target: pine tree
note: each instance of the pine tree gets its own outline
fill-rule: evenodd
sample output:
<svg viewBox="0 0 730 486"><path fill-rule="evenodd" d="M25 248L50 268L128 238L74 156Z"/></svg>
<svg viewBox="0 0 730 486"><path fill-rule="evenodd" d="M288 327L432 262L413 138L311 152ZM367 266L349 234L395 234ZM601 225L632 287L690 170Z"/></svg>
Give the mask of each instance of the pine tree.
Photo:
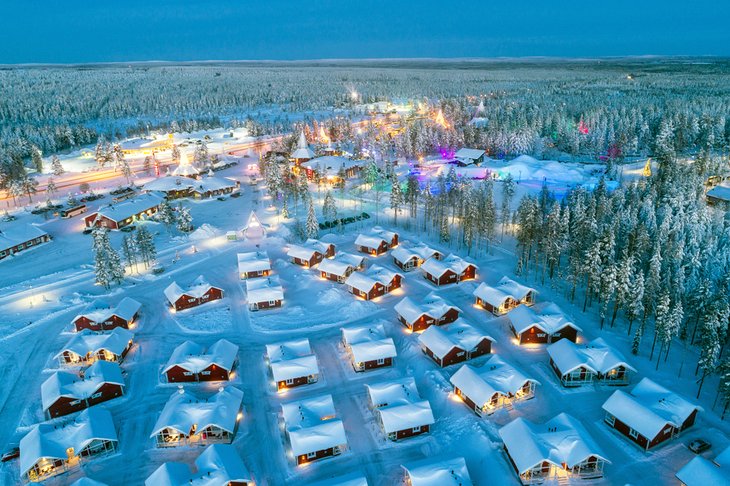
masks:
<svg viewBox="0 0 730 486"><path fill-rule="evenodd" d="M319 224L317 220L313 203L311 195L308 200L308 210L305 228L305 233L307 238L317 238L319 234Z"/></svg>
<svg viewBox="0 0 730 486"><path fill-rule="evenodd" d="M722 408L721 419L723 420L730 404L730 356L726 356L721 362L717 368L717 373L719 377L718 394Z"/></svg>
<svg viewBox="0 0 730 486"><path fill-rule="evenodd" d="M112 159L114 163L114 167L115 171L118 169L122 168L125 163L125 156L123 150L119 144L114 144L112 151Z"/></svg>
<svg viewBox="0 0 730 486"><path fill-rule="evenodd" d="M190 231L192 227L192 217L189 208L182 206L182 204L179 204L176 211L174 213L176 224L178 231L185 233Z"/></svg>
<svg viewBox="0 0 730 486"><path fill-rule="evenodd" d="M124 235L122 242L122 251L125 262L131 273L133 271L138 272L137 266L139 253L136 242L135 238L129 235Z"/></svg>
<svg viewBox="0 0 730 486"><path fill-rule="evenodd" d="M49 177L46 186L46 191L47 199L50 201L55 193L57 192L57 187L52 177Z"/></svg>
<svg viewBox="0 0 730 486"><path fill-rule="evenodd" d="M393 176L393 181L391 186L390 205L391 209L393 210L394 224L397 224L397 218L402 206L403 202L403 195L401 187L399 182L396 176Z"/></svg>
<svg viewBox="0 0 730 486"><path fill-rule="evenodd" d="M33 166L40 175L43 171L43 163L42 154L39 148L32 145L31 150L31 157Z"/></svg>
<svg viewBox="0 0 730 486"><path fill-rule="evenodd" d="M636 331L633 337L631 350L633 355L638 355L643 334L644 324L640 323L636 330Z"/></svg>
<svg viewBox="0 0 730 486"><path fill-rule="evenodd" d="M510 209L512 200L515 193L515 183L512 176L509 172L505 178L504 178L502 186L501 218L502 226L502 234L504 237L504 230L510 219L511 210Z"/></svg>
<svg viewBox="0 0 730 486"><path fill-rule="evenodd" d="M109 238L107 228L96 228L93 233L93 243L96 283L109 289L113 283L121 283L124 277L124 272L119 255L112 247Z"/></svg>
<svg viewBox="0 0 730 486"><path fill-rule="evenodd" d="M337 217L337 210L335 202L330 191L326 191L322 209L322 214L326 221L334 221Z"/></svg>
<svg viewBox="0 0 730 486"><path fill-rule="evenodd" d="M58 156L54 154L51 158L51 167L53 175L58 176L62 175L66 172L62 165Z"/></svg>
<svg viewBox="0 0 730 486"><path fill-rule="evenodd" d="M142 260L145 264L145 268L148 268L150 264L154 262L156 258L156 249L153 238L149 231L142 225L137 231L136 238L136 245Z"/></svg>
<svg viewBox="0 0 730 486"><path fill-rule="evenodd" d="M629 322L628 335L630 335L633 323L636 319L641 317L644 313L643 298L644 300L644 280L643 273L637 269L632 269L633 274L629 291L627 297L627 305L625 313Z"/></svg>
<svg viewBox="0 0 730 486"><path fill-rule="evenodd" d="M121 171L123 175L126 179L128 184L131 184L133 176L133 173L130 166L129 165L128 161L126 159L122 158L119 165L120 165Z"/></svg>
<svg viewBox="0 0 730 486"><path fill-rule="evenodd" d="M176 216L172 208L167 201L164 201L159 207L157 215L158 220L163 223L169 232L176 223Z"/></svg>
<svg viewBox="0 0 730 486"><path fill-rule="evenodd" d="M37 187L36 189L38 183L36 179L32 177L25 176L20 182L20 186L22 189L22 193L26 194L28 198L30 203L32 203L32 195L37 192Z"/></svg>

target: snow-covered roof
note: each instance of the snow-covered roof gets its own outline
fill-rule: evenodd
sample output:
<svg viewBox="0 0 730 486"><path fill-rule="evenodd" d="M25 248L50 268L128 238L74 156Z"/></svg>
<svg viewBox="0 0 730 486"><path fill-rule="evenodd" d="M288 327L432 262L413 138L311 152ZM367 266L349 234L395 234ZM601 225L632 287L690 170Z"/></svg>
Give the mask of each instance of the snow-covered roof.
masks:
<svg viewBox="0 0 730 486"><path fill-rule="evenodd" d="M429 402L420 397L414 379L410 377L402 380L373 384L366 384L371 402L377 409L385 432L390 433L413 428L419 426L430 425L435 422Z"/></svg>
<svg viewBox="0 0 730 486"><path fill-rule="evenodd" d="M199 171L192 165L189 162L188 156L185 152L181 152L178 166L173 170L172 175L175 176L184 176L189 177L198 175Z"/></svg>
<svg viewBox="0 0 730 486"><path fill-rule="evenodd" d="M194 373L198 373L206 369L212 365L215 365L230 372L237 358L239 347L225 339L220 339L208 348L207 352L204 352L203 347L196 343L187 340L175 348L162 373L164 373L177 366Z"/></svg>
<svg viewBox="0 0 730 486"><path fill-rule="evenodd" d="M494 395L498 393L504 395L516 394L527 382L540 383L536 380L528 377L513 366L496 355L492 355L487 363L478 368L465 364L451 377L450 382L461 390L474 402L479 406L489 402Z"/></svg>
<svg viewBox="0 0 730 486"><path fill-rule="evenodd" d="M316 357L312 352L308 338L302 338L296 340L280 343L266 345L267 353L275 382L277 382L319 374L318 364Z"/></svg>
<svg viewBox="0 0 730 486"><path fill-rule="evenodd" d="M583 331L571 321L567 317L556 304L551 303L542 308L539 313L533 308L522 304L511 310L508 314L509 319L517 334L521 334L530 328L536 326L550 335L566 327L570 327L574 328L578 331Z"/></svg>
<svg viewBox="0 0 730 486"><path fill-rule="evenodd" d="M299 137L297 147L291 154L291 158L296 159L311 159L315 157L314 152L310 149L303 131L302 130Z"/></svg>
<svg viewBox="0 0 730 486"><path fill-rule="evenodd" d="M346 444L347 440L342 422L336 418L336 413L331 395L324 395L282 404L282 412L289 437L293 454L297 456Z"/></svg>
<svg viewBox="0 0 730 486"><path fill-rule="evenodd" d="M546 461L560 467L564 464L571 468L592 456L599 457L607 461L606 456L579 421L567 413L561 413L543 424L534 424L520 417L499 429L499 433L520 475Z"/></svg>
<svg viewBox="0 0 730 486"><path fill-rule="evenodd" d="M165 296L171 304L174 304L178 299L184 295L187 295L194 298L200 298L211 289L214 288L211 284L206 281L204 277L200 274L192 283L188 288L184 289L179 286L176 282L172 282L164 291Z"/></svg>
<svg viewBox="0 0 730 486"><path fill-rule="evenodd" d="M70 447L77 454L95 440L117 441L117 435L110 412L101 407L93 407L83 411L72 421L62 425L49 423L43 423L35 426L20 440L20 471L22 477L40 460L44 458L65 460L69 457L67 451Z"/></svg>
<svg viewBox="0 0 730 486"><path fill-rule="evenodd" d="M349 347L355 362L360 363L381 359L392 358L397 356L395 345L392 339L386 336L384 328L382 324L369 325L350 328L342 328L342 334L345 341Z"/></svg>
<svg viewBox="0 0 730 486"><path fill-rule="evenodd" d="M437 255L442 255L439 251L432 248L420 242L418 245L406 247L405 245L398 245L400 246L391 252L391 256L398 262L405 263L413 258L417 258L423 260L427 260Z"/></svg>
<svg viewBox="0 0 730 486"><path fill-rule="evenodd" d="M713 197L717 199L730 202L730 182L724 182L714 187L707 191L707 196Z"/></svg>
<svg viewBox="0 0 730 486"><path fill-rule="evenodd" d="M614 348L610 346L601 338L598 338L584 345L578 345L566 339L561 340L549 346L547 350L550 357L562 374L568 373L580 367L584 367L596 373L605 373L619 366L623 366L632 371L637 371L633 367L628 364L623 355Z"/></svg>
<svg viewBox="0 0 730 486"><path fill-rule="evenodd" d="M236 188L238 186L238 182L232 179L212 176L208 176L194 180L192 186L193 193L203 194L207 192L210 192Z"/></svg>
<svg viewBox="0 0 730 486"><path fill-rule="evenodd" d="M676 473L676 478L680 480L683 485L687 486L730 485L730 480L728 477L728 470L708 460L701 456L696 456L691 460Z"/></svg>
<svg viewBox="0 0 730 486"><path fill-rule="evenodd" d="M320 175L325 176L336 176L339 172L342 169L346 170L353 167L360 167L364 164L362 160L354 160L342 156L328 155L316 157L302 163L301 166L311 170L315 170L320 171ZM299 157L293 156L293 158L305 158L303 157Z"/></svg>
<svg viewBox="0 0 730 486"><path fill-rule="evenodd" d="M432 351L435 356L442 358L454 348L458 348L467 351L472 350L485 339L494 342L492 337L482 332L459 317L454 323L443 326L431 326L418 336L418 341Z"/></svg>
<svg viewBox="0 0 730 486"><path fill-rule="evenodd" d="M602 407L605 411L649 439L654 439L668 423L679 428L690 415L696 410L703 410L699 406L694 404L647 378L643 378L629 393L619 390L615 391Z"/></svg>
<svg viewBox="0 0 730 486"><path fill-rule="evenodd" d="M406 473L410 481L411 486L473 486L466 463L463 457L448 458L450 459L438 460L428 459L411 464L402 466Z"/></svg>
<svg viewBox="0 0 730 486"><path fill-rule="evenodd" d="M185 190L192 188L193 184L193 180L188 177L163 176L144 184L143 188L147 191L154 191L165 192Z"/></svg>
<svg viewBox="0 0 730 486"><path fill-rule="evenodd" d="M250 279L246 281L247 300L248 304L272 301L283 300L283 289L280 284L278 276L274 275L269 277L254 279Z"/></svg>
<svg viewBox="0 0 730 486"><path fill-rule="evenodd" d="M449 304L441 297L437 294L431 291L420 304L415 303L412 299L406 297L394 306L395 311L408 322L414 322L424 315L428 316L435 319L440 319L453 308L460 313L463 311L460 308Z"/></svg>
<svg viewBox="0 0 730 486"><path fill-rule="evenodd" d="M382 243L389 244L390 242L382 237L378 235L359 234L355 241L355 245L368 248L375 249L379 248Z"/></svg>
<svg viewBox="0 0 730 486"><path fill-rule="evenodd" d="M269 259L267 251L260 251L258 252L246 252L237 254L238 268L240 274L260 271L271 270L271 263Z"/></svg>
<svg viewBox="0 0 730 486"><path fill-rule="evenodd" d="M296 245L290 245L287 254L290 257L308 261L317 253L321 253L321 251L315 248Z"/></svg>
<svg viewBox="0 0 730 486"><path fill-rule="evenodd" d="M326 259L321 262L318 267L319 271L338 276L344 277L349 269L359 268L363 264L364 258L359 256L350 254L343 252L338 252L333 259Z"/></svg>
<svg viewBox="0 0 730 486"><path fill-rule="evenodd" d="M349 275L345 282L345 284L363 292L368 292L378 283L387 286L398 276L403 276L399 273L378 265L373 265L363 272L355 272Z"/></svg>
<svg viewBox="0 0 730 486"><path fill-rule="evenodd" d="M479 149L465 148L461 148L454 154L455 158L460 159L464 159L475 160L484 155L486 151Z"/></svg>
<svg viewBox="0 0 730 486"><path fill-rule="evenodd" d="M103 385L107 383L125 386L124 380L119 363L97 360L85 371L83 379L76 373L61 371L55 372L41 384L41 396L44 411L48 410L60 397L67 397L75 399L87 399Z"/></svg>
<svg viewBox="0 0 730 486"><path fill-rule="evenodd" d="M477 266L453 254L449 254L449 255L440 260L433 258L426 260L421 266L421 270L436 277L440 277L449 270L459 275L465 271L470 266Z"/></svg>
<svg viewBox="0 0 730 486"><path fill-rule="evenodd" d="M145 480L145 486L227 486L232 482L239 482L246 483L253 482L250 474L234 447L228 444L214 444L207 447L195 461L195 473L186 464L178 463L164 463Z"/></svg>
<svg viewBox="0 0 730 486"><path fill-rule="evenodd" d="M57 358L67 351L83 357L90 353L95 354L102 350L108 351L120 357L135 335L130 331L121 327L117 327L109 333L103 334L95 333L87 329L85 329L75 334L55 357Z"/></svg>
<svg viewBox="0 0 730 486"><path fill-rule="evenodd" d="M518 302L525 298L531 292L536 293L535 289L523 285L505 276L494 287L482 282L473 293L473 295L495 307L500 307L509 298Z"/></svg>
<svg viewBox="0 0 730 486"><path fill-rule="evenodd" d="M91 321L97 323L106 321L113 316L117 316L129 322L137 313L141 307L141 303L128 297L124 297L113 309L106 304L100 301L96 301L91 304L84 313L77 315L74 319L74 321L81 317L85 317Z"/></svg>
<svg viewBox="0 0 730 486"><path fill-rule="evenodd" d="M392 231L386 230L379 226L375 226L370 229L372 234L379 236L383 239L389 244L393 241L392 240L398 236L398 233Z"/></svg>
<svg viewBox="0 0 730 486"><path fill-rule="evenodd" d="M198 432L210 426L215 426L230 433L234 431L236 425L238 412L241 408L243 399L243 392L232 386L226 386L212 396L206 399L201 399L184 389L180 389L171 395L154 427L150 437L154 437L165 428L169 428L186 435L190 434L192 427L196 424Z"/></svg>
<svg viewBox="0 0 730 486"><path fill-rule="evenodd" d="M70 484L72 485L69 486L108 486L107 483L103 483L86 477L82 477Z"/></svg>
<svg viewBox="0 0 730 486"><path fill-rule="evenodd" d="M30 224L14 223L6 224L0 227L0 251L7 250L16 246L34 239L48 235L48 233L36 226Z"/></svg>
<svg viewBox="0 0 730 486"><path fill-rule="evenodd" d="M163 201L161 197L153 193L145 193L137 196L133 199L126 200L117 204L113 204L101 207L96 211L97 218L101 216L105 217L113 221L118 222L123 221L135 215L156 207L160 205Z"/></svg>

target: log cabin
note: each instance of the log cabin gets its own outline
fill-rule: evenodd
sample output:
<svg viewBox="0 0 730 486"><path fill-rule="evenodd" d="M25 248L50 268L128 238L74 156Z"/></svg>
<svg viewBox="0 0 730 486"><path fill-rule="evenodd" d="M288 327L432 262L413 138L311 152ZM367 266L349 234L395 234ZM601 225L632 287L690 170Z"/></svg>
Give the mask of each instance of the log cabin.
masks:
<svg viewBox="0 0 730 486"><path fill-rule="evenodd" d="M573 342L577 342L578 332L582 330L570 320L556 304L551 303L536 311L532 308L525 305L520 305L511 310L507 315L510 322L510 327L519 344L542 344L555 343L562 339L567 339Z"/></svg>
<svg viewBox="0 0 730 486"><path fill-rule="evenodd" d="M471 486L473 484L468 471L467 465L463 457L454 457L441 460L435 460L431 458L407 465L402 466L405 475L404 484L411 486L437 486L450 485Z"/></svg>
<svg viewBox="0 0 730 486"><path fill-rule="evenodd" d="M49 234L35 225L28 224L14 223L15 224L4 225L0 230L0 260L28 249L38 246L51 240Z"/></svg>
<svg viewBox="0 0 730 486"><path fill-rule="evenodd" d="M141 304L137 301L126 296L113 308L107 304L100 301L93 302L83 313L76 316L72 322L76 332L86 329L96 332L110 331L118 327L126 329L131 329L137 317L138 317Z"/></svg>
<svg viewBox="0 0 730 486"><path fill-rule="evenodd" d="M114 329L109 333L99 334L86 329L75 334L56 356L61 366L87 366L98 360L117 362L122 362L133 345L134 334L128 330L120 327Z"/></svg>
<svg viewBox="0 0 730 486"><path fill-rule="evenodd" d="M394 308L398 316L399 321L410 330L414 332L419 332L424 330L433 325L439 326L454 322L463 311L459 308L449 304L435 292L430 292L421 303L417 303L408 297L399 302Z"/></svg>
<svg viewBox="0 0 730 486"><path fill-rule="evenodd" d="M213 344L205 351L201 345L190 341L186 341L176 347L163 370L163 374L168 383L226 381L230 380L238 363L238 346L224 339L220 339Z"/></svg>
<svg viewBox="0 0 730 486"><path fill-rule="evenodd" d="M442 253L422 243L414 246L409 246L401 245L391 252L395 265L404 271L411 271L421 266L426 261L432 258L439 260L444 257Z"/></svg>
<svg viewBox="0 0 730 486"><path fill-rule="evenodd" d="M84 223L87 228L99 227L117 230L136 222L145 220L157 213L160 205L163 203L163 198L153 193L147 193L125 201L115 204L104 206L84 218Z"/></svg>
<svg viewBox="0 0 730 486"><path fill-rule="evenodd" d="M430 259L424 262L420 267L423 275L429 281L438 286L456 283L466 280L470 280L476 278L477 266L453 254L451 254L439 260L435 259Z"/></svg>
<svg viewBox="0 0 730 486"><path fill-rule="evenodd" d="M403 277L400 273L394 272L378 265L373 265L363 272L355 272L350 274L345 281L349 291L354 295L366 300L371 300L391 292L401 287Z"/></svg>
<svg viewBox="0 0 730 486"><path fill-rule="evenodd" d="M48 418L54 418L70 414L123 395L125 390L125 383L121 368L117 363L108 361L96 361L90 367L80 374L63 371L54 372L41 386L42 409Z"/></svg>
<svg viewBox="0 0 730 486"><path fill-rule="evenodd" d="M388 231L376 226L372 228L369 234L359 234L355 241L355 245L358 251L374 256L379 256L385 253L389 250L394 249L399 245L399 237L398 233Z"/></svg>
<svg viewBox="0 0 730 486"><path fill-rule="evenodd" d="M503 315L519 305L522 304L529 306L533 305L536 293L535 289L525 286L504 276L494 287L482 282L473 293L476 300L476 305L497 316Z"/></svg>
<svg viewBox="0 0 730 486"><path fill-rule="evenodd" d="M282 415L284 427L296 465L301 465L341 454L347 449L347 439L342 421L338 418L331 395L324 395L282 404Z"/></svg>
<svg viewBox="0 0 730 486"><path fill-rule="evenodd" d="M246 299L249 310L254 311L277 308L282 307L284 293L278 276L274 275L263 279L246 280Z"/></svg>
<svg viewBox="0 0 730 486"><path fill-rule="evenodd" d="M202 275L194 280L191 285L184 289L175 282L173 282L164 290L164 294L169 304L175 311L179 311L194 307L223 298L223 290L208 283Z"/></svg>
<svg viewBox="0 0 730 486"><path fill-rule="evenodd" d="M418 341L422 352L431 358L438 366L443 367L473 359L490 353L494 339L490 336L483 333L462 319L459 319L453 323L439 327L431 326L418 336Z"/></svg>
<svg viewBox="0 0 730 486"><path fill-rule="evenodd" d="M145 486L188 486L192 485L199 486L255 486L253 479L235 448L228 444L211 444L194 460L194 471L185 463L164 463L145 480Z"/></svg>
<svg viewBox="0 0 730 486"><path fill-rule="evenodd" d="M266 251L257 251L255 252L246 252L237 254L238 268L239 276L241 280L251 279L255 278L266 277L270 275L272 270L271 262Z"/></svg>
<svg viewBox="0 0 730 486"><path fill-rule="evenodd" d="M374 324L341 329L342 337L342 342L349 357L354 370L357 372L392 366L397 355L395 345L392 339L386 335L384 326L381 324Z"/></svg>
<svg viewBox="0 0 730 486"><path fill-rule="evenodd" d="M566 339L561 340L547 348L550 359L550 365L564 387L576 387L594 383L619 386L629 384L631 374L636 372L636 369L629 365L622 354L614 348L610 346L600 337L584 345L578 345Z"/></svg>
<svg viewBox="0 0 730 486"><path fill-rule="evenodd" d="M395 441L428 433L435 422L429 402L421 398L413 378L409 377L404 379L374 384L365 384L368 392L370 404L387 439Z"/></svg>
<svg viewBox="0 0 730 486"><path fill-rule="evenodd" d="M318 363L307 338L302 338L285 342L266 345L266 354L277 391L317 382L319 375Z"/></svg>

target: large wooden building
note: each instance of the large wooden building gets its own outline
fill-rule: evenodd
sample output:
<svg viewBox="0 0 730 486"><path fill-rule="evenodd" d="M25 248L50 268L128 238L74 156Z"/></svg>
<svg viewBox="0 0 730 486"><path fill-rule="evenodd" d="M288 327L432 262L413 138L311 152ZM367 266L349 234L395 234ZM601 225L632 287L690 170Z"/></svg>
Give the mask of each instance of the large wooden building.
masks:
<svg viewBox="0 0 730 486"><path fill-rule="evenodd" d="M359 372L379 368L392 366L397 355L394 340L386 335L384 326L381 324L374 324L341 329L342 337L342 342L355 371Z"/></svg>
<svg viewBox="0 0 730 486"><path fill-rule="evenodd" d="M164 199L153 193L146 193L129 200L99 208L96 212L92 213L84 218L84 223L87 228L98 227L102 227L114 230L120 229L137 221L145 220L156 213Z"/></svg>
<svg viewBox="0 0 730 486"><path fill-rule="evenodd" d="M0 228L0 260L28 249L33 248L42 244L50 241L51 239L48 233L36 226L28 224L22 224L16 223L6 225Z"/></svg>
<svg viewBox="0 0 730 486"><path fill-rule="evenodd" d="M533 305L536 293L535 289L523 285L505 276L494 287L482 282L473 293L476 299L476 304L486 310L497 316L505 314L514 308L521 304L529 306Z"/></svg>
<svg viewBox="0 0 730 486"><path fill-rule="evenodd" d="M166 366L162 371L168 383L192 382L229 381L238 363L238 346L224 339L219 339L206 350L200 345L190 341L186 341L175 348Z"/></svg>
<svg viewBox="0 0 730 486"><path fill-rule="evenodd" d="M608 345L602 338L598 338L584 345L578 345L567 339L561 340L547 348L551 367L564 387L575 387L595 383L611 385L625 385L629 383L631 374L636 372L635 368L629 365L623 355L613 347Z"/></svg>
<svg viewBox="0 0 730 486"><path fill-rule="evenodd" d="M179 311L194 307L216 300L223 299L223 289L213 286L201 275L194 280L191 285L184 289L177 284L177 282L173 282L164 290L164 294L169 304L175 311Z"/></svg>
<svg viewBox="0 0 730 486"><path fill-rule="evenodd" d="M278 308L282 306L284 295L283 289L277 275L273 275L266 278L249 280L246 281L246 298L249 310L256 311L266 309Z"/></svg>
<svg viewBox="0 0 730 486"><path fill-rule="evenodd" d="M421 398L413 378L409 377L401 380L366 385L371 406L385 435L389 440L396 441L428 433L435 422L429 402Z"/></svg>
<svg viewBox="0 0 730 486"><path fill-rule="evenodd" d="M76 316L72 322L76 332L86 329L96 332L110 331L118 327L126 329L133 328L135 320L138 316L141 305L138 301L125 296L114 308L103 302L99 301L93 302L83 313Z"/></svg>
<svg viewBox="0 0 730 486"><path fill-rule="evenodd" d="M208 445L218 443L231 443L235 437L242 414L243 398L243 392L232 386L227 386L211 396L203 399L181 388L171 395L155 424L150 437L154 440L157 447L176 447L194 445Z"/></svg>
<svg viewBox="0 0 730 486"><path fill-rule="evenodd" d="M240 190L240 182L232 179L217 177L209 174L207 177L199 177L195 179L183 176L166 176L158 178L144 185L144 190L148 192L160 193L164 195L165 199L170 200L188 197L192 197L198 199L204 199L231 194Z"/></svg>
<svg viewBox="0 0 730 486"><path fill-rule="evenodd" d="M63 423L44 423L36 425L22 438L19 445L20 457L20 474L23 481L40 482L79 467L95 458L116 452L118 445L118 438L110 412L100 406L83 411L71 421Z"/></svg>
<svg viewBox="0 0 730 486"><path fill-rule="evenodd" d="M423 353L430 357L436 364L442 367L463 362L490 353L494 339L490 336L483 333L462 319L459 319L453 323L441 327L431 326L418 336L418 340Z"/></svg>
<svg viewBox="0 0 730 486"><path fill-rule="evenodd" d="M125 390L125 384L121 369L117 363L108 361L97 361L81 374L64 371L56 371L42 383L41 388L42 409L48 418L54 418L70 414L123 395Z"/></svg>
<svg viewBox="0 0 730 486"><path fill-rule="evenodd" d="M604 421L609 426L624 436L644 450L648 450L677 436L695 423L696 417L701 408L649 379L644 377L629 393L619 390L615 391L602 406L605 413Z"/></svg>
<svg viewBox="0 0 730 486"><path fill-rule="evenodd" d="M421 266L421 270L425 278L438 286L455 283L476 278L477 266L453 254L451 254L439 260L433 258L425 261Z"/></svg>
<svg viewBox="0 0 730 486"><path fill-rule="evenodd" d="M390 270L384 267L377 265L373 265L363 272L355 272L350 274L345 281L349 291L353 294L365 300L371 300L391 292L401 287L402 280L403 276L399 273Z"/></svg>
<svg viewBox="0 0 730 486"><path fill-rule="evenodd" d="M602 478L604 466L608 461L605 454L578 420L570 415L562 413L542 424L536 424L519 417L499 429L499 434L503 442L504 451L523 485L542 484L547 481L554 480L559 481L559 478L593 480Z"/></svg>
<svg viewBox="0 0 730 486"><path fill-rule="evenodd" d="M437 294L431 291L424 299L421 303L417 303L408 297L399 302L394 308L398 316L399 321L410 330L414 332L419 332L424 330L433 325L439 326L454 322L459 316L462 311L460 308L449 304L441 297Z"/></svg>
<svg viewBox="0 0 730 486"><path fill-rule="evenodd" d="M535 387L539 384L537 380L530 378L519 370L496 355L492 355L487 363L477 369L465 363L451 378L450 381L454 387L454 394L461 399L473 412L479 416L489 415L500 409L509 409L517 402L528 400L534 397Z"/></svg>
<svg viewBox="0 0 730 486"><path fill-rule="evenodd" d="M92 364L98 360L121 362L132 347L134 334L128 330L120 327L114 329L109 333L95 333L87 329L77 332L56 356L61 366L84 366Z"/></svg>
<svg viewBox="0 0 730 486"><path fill-rule="evenodd" d="M239 275L241 280L270 276L272 271L271 262L266 251L257 251L253 252L237 253L238 269Z"/></svg>
<svg viewBox="0 0 730 486"><path fill-rule="evenodd" d="M282 404L282 414L285 431L297 466L341 454L347 449L347 439L342 421L338 418L331 395L325 395Z"/></svg>
<svg viewBox="0 0 730 486"><path fill-rule="evenodd" d="M316 176L323 179L330 184L339 183L357 176L367 162L364 160L352 159L339 155L325 155L301 162L300 167L304 172L308 180L314 180Z"/></svg>
<svg viewBox="0 0 730 486"><path fill-rule="evenodd" d="M511 329L520 344L541 344L554 343L562 339L567 339L573 342L577 341L578 332L582 330L570 320L556 304L551 303L544 306L537 311L532 308L522 304L511 310L508 314Z"/></svg>
<svg viewBox="0 0 730 486"><path fill-rule="evenodd" d="M277 391L317 382L319 375L318 363L307 338L302 338L285 342L266 345L266 354Z"/></svg>
<svg viewBox="0 0 730 486"><path fill-rule="evenodd" d="M185 463L164 463L153 472L145 481L145 486L255 486L253 479L234 446L227 444L211 444L194 461L194 471Z"/></svg>

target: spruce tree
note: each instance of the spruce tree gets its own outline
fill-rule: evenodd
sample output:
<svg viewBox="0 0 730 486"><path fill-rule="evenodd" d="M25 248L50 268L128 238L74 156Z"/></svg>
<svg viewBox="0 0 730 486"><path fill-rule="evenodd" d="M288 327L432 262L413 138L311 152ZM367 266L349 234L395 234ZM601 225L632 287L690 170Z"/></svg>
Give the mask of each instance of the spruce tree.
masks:
<svg viewBox="0 0 730 486"><path fill-rule="evenodd" d="M53 175L58 176L62 175L66 172L65 171L62 165L58 156L54 154L51 158L51 167Z"/></svg>
<svg viewBox="0 0 730 486"><path fill-rule="evenodd" d="M308 210L305 228L305 234L307 238L317 238L319 234L319 224L316 217L314 206L311 195L308 200Z"/></svg>

